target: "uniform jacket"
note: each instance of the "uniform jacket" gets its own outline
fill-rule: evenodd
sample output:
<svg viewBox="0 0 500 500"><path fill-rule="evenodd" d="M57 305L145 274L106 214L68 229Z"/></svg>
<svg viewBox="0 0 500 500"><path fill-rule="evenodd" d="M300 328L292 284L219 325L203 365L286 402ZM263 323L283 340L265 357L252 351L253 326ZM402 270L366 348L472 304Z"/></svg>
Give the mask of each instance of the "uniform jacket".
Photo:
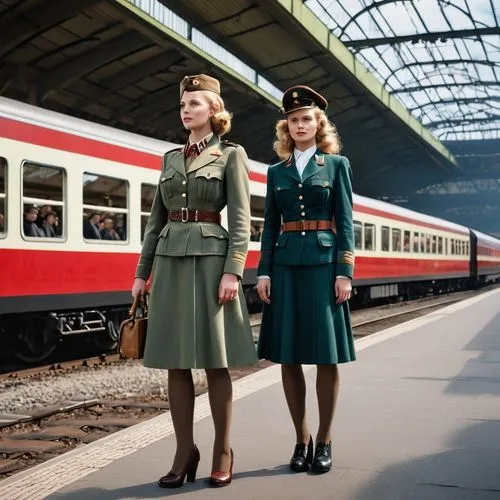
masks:
<svg viewBox="0 0 500 500"><path fill-rule="evenodd" d="M352 277L354 262L354 242L352 212L352 174L347 158L331 154L325 154L319 149L306 166L301 177L296 169L294 156L268 168L264 229L261 242L261 257L257 275L271 275L272 263L286 265L314 265L336 262L336 275ZM336 234L332 231L307 231L281 232L281 223L301 220L333 220L336 227Z"/></svg>
<svg viewBox="0 0 500 500"><path fill-rule="evenodd" d="M135 276L145 279L149 277L155 255L179 257L186 256L216 255L225 256L224 273L232 273L242 278L246 258L250 231L250 199L248 175L248 158L243 147L226 141L222 141L214 134L207 146L192 162L186 171L182 148L168 152L164 157L160 178L145 232L142 250ZM183 209L220 212L227 204L228 230L216 223L196 222L169 222L168 211Z"/></svg>

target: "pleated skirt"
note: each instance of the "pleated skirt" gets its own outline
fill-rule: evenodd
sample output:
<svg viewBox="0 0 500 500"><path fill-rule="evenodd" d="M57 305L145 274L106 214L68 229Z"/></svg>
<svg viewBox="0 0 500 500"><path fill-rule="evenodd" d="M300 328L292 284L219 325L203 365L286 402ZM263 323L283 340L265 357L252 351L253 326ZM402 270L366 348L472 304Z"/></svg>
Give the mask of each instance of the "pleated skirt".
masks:
<svg viewBox="0 0 500 500"><path fill-rule="evenodd" d="M244 296L241 283L237 299L223 305L218 304L218 290L226 257L220 256L194 256L178 257L156 256L149 303L148 324L143 364L148 367L165 369L172 368L182 369L199 368L222 368L248 365L257 361L256 350L250 325Z"/></svg>
<svg viewBox="0 0 500 500"><path fill-rule="evenodd" d="M348 302L337 305L335 301L335 264L325 264L313 266L287 266L274 264L271 279L271 304L264 306L258 348L258 356L282 364L334 364L356 360Z"/></svg>

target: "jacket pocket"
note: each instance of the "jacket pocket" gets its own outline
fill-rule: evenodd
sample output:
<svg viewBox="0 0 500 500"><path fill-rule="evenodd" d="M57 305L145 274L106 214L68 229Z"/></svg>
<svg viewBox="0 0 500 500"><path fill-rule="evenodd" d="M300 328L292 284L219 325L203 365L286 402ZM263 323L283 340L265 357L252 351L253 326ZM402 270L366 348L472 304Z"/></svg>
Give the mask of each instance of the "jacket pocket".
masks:
<svg viewBox="0 0 500 500"><path fill-rule="evenodd" d="M227 255L229 236L227 232L222 226L214 224L215 225L201 225L202 245L202 254L213 255Z"/></svg>
<svg viewBox="0 0 500 500"><path fill-rule="evenodd" d="M197 195L199 199L210 202L219 201L225 199L224 178L225 170L225 166L217 166L211 164L196 171L195 176Z"/></svg>
<svg viewBox="0 0 500 500"><path fill-rule="evenodd" d="M290 183L282 182L274 185L274 194L278 205L281 209L285 209L293 206L294 201L294 197L292 191L292 187Z"/></svg>
<svg viewBox="0 0 500 500"><path fill-rule="evenodd" d="M175 181L175 176L176 172L172 169L166 171L164 175L160 179L160 189L166 194L167 198L173 198L175 191L174 187Z"/></svg>
<svg viewBox="0 0 500 500"><path fill-rule="evenodd" d="M317 238L319 246L323 248L328 248L334 247L336 243L334 234L333 233L325 232L317 232Z"/></svg>
<svg viewBox="0 0 500 500"><path fill-rule="evenodd" d="M332 196L333 192L333 183L331 179L327 178L315 178L310 181L307 186L309 203L314 206L321 205L329 202Z"/></svg>
<svg viewBox="0 0 500 500"><path fill-rule="evenodd" d="M166 224L163 228L159 234L157 240L155 255L167 255L168 235L168 234L170 230L170 224Z"/></svg>
<svg viewBox="0 0 500 500"><path fill-rule="evenodd" d="M288 232L284 232L280 234L276 243L276 247L283 248L285 248L287 245L289 237L290 236Z"/></svg>

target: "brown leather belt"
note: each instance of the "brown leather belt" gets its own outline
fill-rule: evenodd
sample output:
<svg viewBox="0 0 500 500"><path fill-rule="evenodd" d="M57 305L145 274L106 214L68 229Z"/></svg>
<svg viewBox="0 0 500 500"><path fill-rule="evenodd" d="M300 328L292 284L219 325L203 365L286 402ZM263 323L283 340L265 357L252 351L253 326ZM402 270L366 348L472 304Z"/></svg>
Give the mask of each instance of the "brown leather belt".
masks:
<svg viewBox="0 0 500 500"><path fill-rule="evenodd" d="M289 222L282 224L281 228L283 232L296 231L302 231L325 230L332 230L333 226L332 221L324 220L302 220L298 221Z"/></svg>
<svg viewBox="0 0 500 500"><path fill-rule="evenodd" d="M220 224L221 222L221 218L220 213L216 212L207 211L199 210L194 210L186 208L182 208L181 210L173 211L169 211L168 215L169 221L179 221L184 223L191 222L210 222Z"/></svg>

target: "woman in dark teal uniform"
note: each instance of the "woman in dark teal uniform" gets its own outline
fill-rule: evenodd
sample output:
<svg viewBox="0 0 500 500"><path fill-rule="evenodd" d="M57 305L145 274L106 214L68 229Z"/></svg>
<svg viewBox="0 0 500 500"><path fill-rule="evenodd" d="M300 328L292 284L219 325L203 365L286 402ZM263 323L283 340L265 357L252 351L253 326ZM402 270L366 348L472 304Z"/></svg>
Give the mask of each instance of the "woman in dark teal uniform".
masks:
<svg viewBox="0 0 500 500"><path fill-rule="evenodd" d="M354 265L351 172L348 160L339 155L340 144L335 127L329 122L325 112L328 103L324 97L306 86L296 86L287 90L283 97L283 109L287 118L276 123L277 139L273 147L283 161L269 168L264 223L257 289L264 306L258 350L260 357L282 364L282 377L285 395L296 432L296 445L290 464L293 471L327 472L332 468L331 449L331 425L339 389L338 363L353 361L355 357L348 302ZM314 452L306 416L306 386L301 364L317 364L316 388L319 410L319 424Z"/></svg>

